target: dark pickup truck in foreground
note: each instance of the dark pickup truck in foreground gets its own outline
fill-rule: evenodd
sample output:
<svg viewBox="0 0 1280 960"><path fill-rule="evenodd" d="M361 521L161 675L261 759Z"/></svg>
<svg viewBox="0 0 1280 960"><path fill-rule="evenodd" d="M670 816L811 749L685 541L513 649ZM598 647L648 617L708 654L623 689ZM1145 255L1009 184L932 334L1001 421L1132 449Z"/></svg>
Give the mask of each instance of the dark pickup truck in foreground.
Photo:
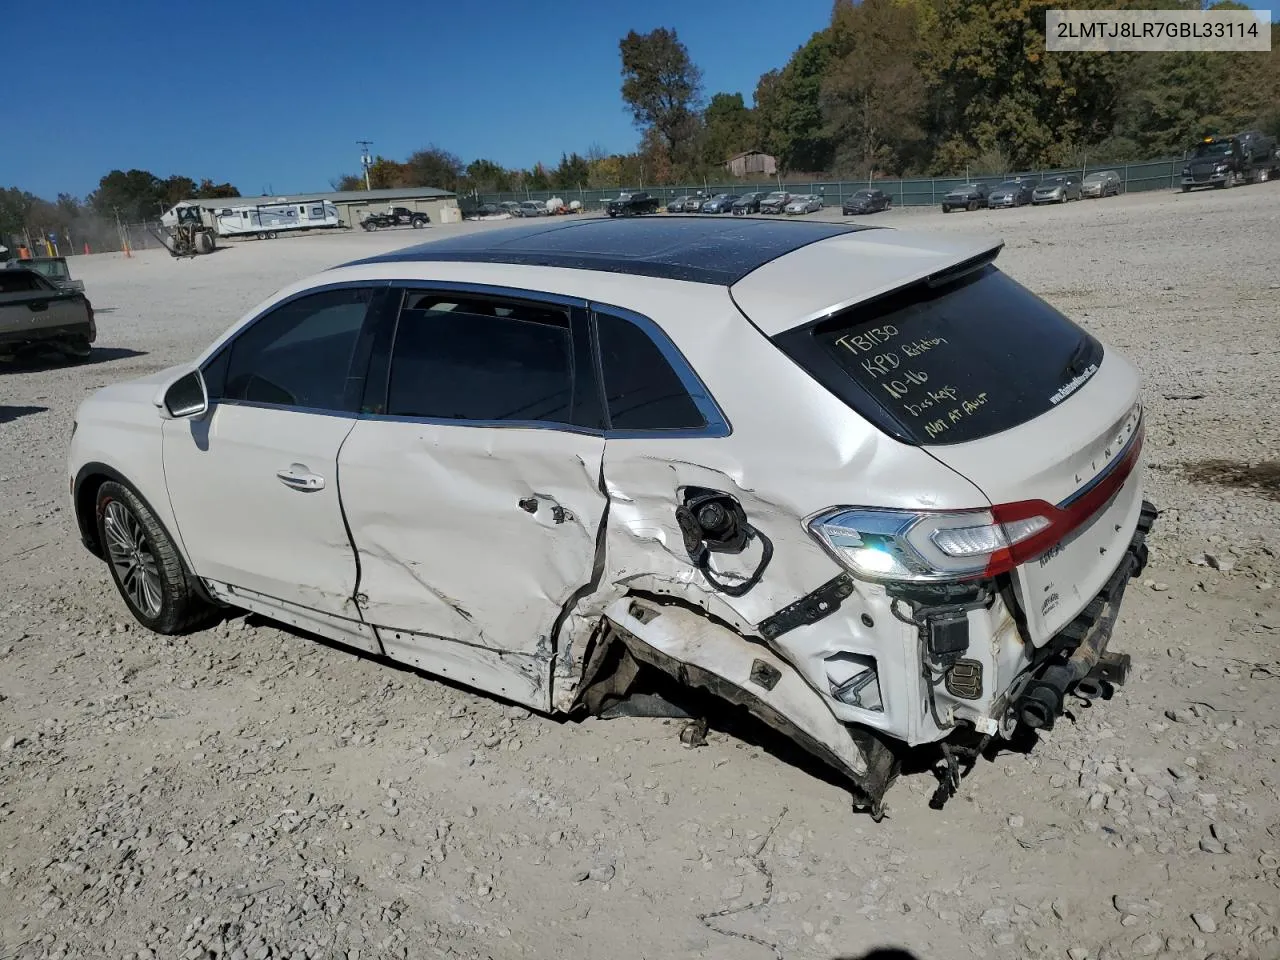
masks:
<svg viewBox="0 0 1280 960"><path fill-rule="evenodd" d="M1277 155L1276 139L1257 131L1246 131L1235 135L1216 137L1205 137L1194 149L1181 174L1181 191L1185 193L1196 187L1226 188L1244 183L1260 183L1280 175L1280 159Z"/></svg>
<svg viewBox="0 0 1280 960"><path fill-rule="evenodd" d="M92 343L96 340L96 326L92 307L84 293L73 289L61 289L35 269L0 269L0 360L38 352L44 348L55 348L68 357L83 359L90 355Z"/></svg>
<svg viewBox="0 0 1280 960"><path fill-rule="evenodd" d="M609 201L606 207L606 212L610 217L639 215L656 213L659 208L659 202L657 198L646 192L635 192L637 193L622 194L616 199Z"/></svg>
<svg viewBox="0 0 1280 960"><path fill-rule="evenodd" d="M36 271L61 289L84 292L84 283L71 277L70 269L66 257L39 257L9 261L4 265L9 269L27 269Z"/></svg>

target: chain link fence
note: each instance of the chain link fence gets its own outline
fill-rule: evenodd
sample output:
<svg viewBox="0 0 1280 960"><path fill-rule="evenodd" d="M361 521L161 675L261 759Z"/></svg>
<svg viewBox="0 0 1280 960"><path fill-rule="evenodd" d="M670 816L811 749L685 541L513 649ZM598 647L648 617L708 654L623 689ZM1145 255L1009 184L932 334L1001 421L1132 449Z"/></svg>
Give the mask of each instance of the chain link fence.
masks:
<svg viewBox="0 0 1280 960"><path fill-rule="evenodd" d="M928 206L940 204L942 197L953 188L967 183L980 182L993 185L1016 178L1037 181L1053 175L1078 174L1082 177L1094 172L1113 171L1119 174L1125 193L1175 187L1184 160L1166 159L1134 164L1089 165L1080 167L1036 170L967 177L901 179L877 179L869 181L807 181L776 178L772 181L704 183L678 186L620 187L616 189L579 189L483 193L474 198L479 203L500 203L505 201L546 200L557 197L567 203L578 199L586 210L598 210L621 192L645 190L658 198L663 207L672 200L701 193L706 196L780 190L795 194L816 194L822 198L825 206L838 206L858 190L874 187L884 191L896 206Z"/></svg>
<svg viewBox="0 0 1280 960"><path fill-rule="evenodd" d="M17 258L24 247L32 256L72 256L86 253L123 252L127 246L132 252L163 247L154 234L163 232L158 220L119 224L94 218L86 218L69 227L54 229L34 223L20 232L0 237L0 243L9 248L9 256Z"/></svg>
<svg viewBox="0 0 1280 960"><path fill-rule="evenodd" d="M896 206L931 206L939 204L949 190L968 182L983 182L993 185L1018 177L1035 181L1054 175L1070 173L1083 175L1112 169L1120 175L1124 192L1176 188L1184 159L1166 159L1133 164L1087 165L1082 167L1035 170L969 177L897 179L878 179L870 181L811 181L783 179L753 183L725 182L675 186L500 192L460 198L464 203L560 199L568 203L577 199L587 211L601 210L607 201L622 192L645 190L658 198L663 208L672 200L701 193L709 197L720 193L741 194L749 192L781 190L796 194L817 194L827 207L839 207L847 197L870 186L883 190ZM36 256L115 252L155 249L163 246L154 234L162 231L159 220L123 223L87 216L68 228L50 229L32 223L24 231L0 238L15 258L23 246Z"/></svg>

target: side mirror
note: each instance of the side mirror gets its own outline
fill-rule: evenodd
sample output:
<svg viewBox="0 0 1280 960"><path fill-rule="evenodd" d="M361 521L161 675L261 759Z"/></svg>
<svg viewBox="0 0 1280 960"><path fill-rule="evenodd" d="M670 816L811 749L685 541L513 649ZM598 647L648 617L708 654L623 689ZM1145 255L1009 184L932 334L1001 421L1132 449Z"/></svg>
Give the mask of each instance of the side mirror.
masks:
<svg viewBox="0 0 1280 960"><path fill-rule="evenodd" d="M165 389L160 406L162 416L168 419L186 419L198 417L204 414L209 408L208 391L201 372L197 368L174 381Z"/></svg>

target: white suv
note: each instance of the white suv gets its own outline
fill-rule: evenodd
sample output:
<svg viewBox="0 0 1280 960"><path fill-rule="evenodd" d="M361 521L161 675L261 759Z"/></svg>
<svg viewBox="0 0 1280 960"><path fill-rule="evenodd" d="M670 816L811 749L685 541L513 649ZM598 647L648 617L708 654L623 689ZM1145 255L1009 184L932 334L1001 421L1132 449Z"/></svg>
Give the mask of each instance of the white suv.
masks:
<svg viewBox="0 0 1280 960"><path fill-rule="evenodd" d="M603 712L658 671L744 706L843 773L859 806L876 815L906 746L942 742L956 786L959 753L1022 727L1051 727L1069 693L1091 698L1124 681L1128 658L1105 651L1125 583L1142 568L1154 509L1141 498L1142 412L1134 367L992 265L1002 245L829 223L694 219L544 222L462 235L335 268L284 289L240 320L193 364L102 389L78 408L69 457L70 493L85 545L105 560L133 616L152 630L171 634L196 627L218 606L249 610L550 713Z"/></svg>

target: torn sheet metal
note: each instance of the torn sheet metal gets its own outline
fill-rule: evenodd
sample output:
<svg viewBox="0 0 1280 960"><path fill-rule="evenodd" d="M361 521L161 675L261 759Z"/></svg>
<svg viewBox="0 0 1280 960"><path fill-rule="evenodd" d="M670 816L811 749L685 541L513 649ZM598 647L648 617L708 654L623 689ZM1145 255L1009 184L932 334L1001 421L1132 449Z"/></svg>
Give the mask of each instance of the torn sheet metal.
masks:
<svg viewBox="0 0 1280 960"><path fill-rule="evenodd" d="M787 726L793 727L807 746L857 781L869 774L868 759L819 697L790 666L770 651L690 611L677 607L665 606L633 600L623 600L611 605L605 616L627 637L638 639L642 644L685 668L693 668L732 686L767 709L759 712L770 725L787 732ZM713 683L711 692L732 700L735 694ZM648 659L642 646L630 651L641 661ZM667 665L655 662L660 669Z"/></svg>
<svg viewBox="0 0 1280 960"><path fill-rule="evenodd" d="M549 710L549 658L538 654L504 652L429 635L380 628L376 631L388 657L430 673L537 710Z"/></svg>
<svg viewBox="0 0 1280 960"><path fill-rule="evenodd" d="M912 718L921 708L915 683L920 670L909 628L893 620L883 588L858 582L837 611L814 626L802 624L778 638L766 638L759 626L843 572L805 529L804 518L839 503L904 503L922 508L971 507L986 500L971 483L915 448L905 447L863 422L795 365L777 363L776 348L759 335L743 335L750 325L724 293L692 287L679 302L644 305L649 316L698 316L698 323L678 326L680 348L732 423L729 437L703 439L665 436L609 438L604 448L603 473L610 501L602 574L597 590L580 598L560 635L552 701L556 709L569 709L594 625L605 608L627 593L674 598L723 622L745 637L756 637L799 672L813 689L826 692L830 684L823 657L840 652L876 658L899 675L886 681L883 711L861 711L832 702L846 721L861 722L900 738L941 736ZM758 584L739 598L718 591L694 565L676 516L686 490L693 487L723 492L739 503L750 523L769 539L774 553ZM736 554L712 553L709 564L717 581L745 582L761 565L763 546L758 539ZM725 363L725 349L731 343L733 363Z"/></svg>
<svg viewBox="0 0 1280 960"><path fill-rule="evenodd" d="M339 453L344 510L359 559L363 617L383 632L401 632L395 655L415 663L449 637L463 647L462 658L484 649L540 659L544 678L536 691L525 691L539 702L545 699L554 646L550 638L565 605L591 580L597 557L597 536L607 503L599 485L604 439L575 433L525 428L483 429L454 425L368 419L359 421ZM524 689L523 672L509 670L517 658L498 658L493 669L510 671L508 685L517 692ZM533 707L522 693L510 697Z"/></svg>

